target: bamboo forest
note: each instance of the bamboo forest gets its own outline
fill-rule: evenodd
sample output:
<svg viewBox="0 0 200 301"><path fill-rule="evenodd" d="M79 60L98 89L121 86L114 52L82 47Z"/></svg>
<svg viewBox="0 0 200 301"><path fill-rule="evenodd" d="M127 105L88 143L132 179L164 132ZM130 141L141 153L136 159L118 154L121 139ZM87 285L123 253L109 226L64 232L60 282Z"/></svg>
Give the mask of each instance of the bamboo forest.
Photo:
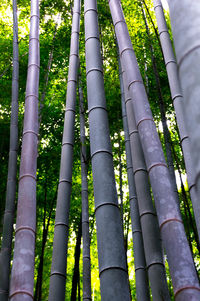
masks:
<svg viewBox="0 0 200 301"><path fill-rule="evenodd" d="M0 301L129 301L133 300L144 301L200 301L200 121L200 0L0 0L0 240Z"/></svg>

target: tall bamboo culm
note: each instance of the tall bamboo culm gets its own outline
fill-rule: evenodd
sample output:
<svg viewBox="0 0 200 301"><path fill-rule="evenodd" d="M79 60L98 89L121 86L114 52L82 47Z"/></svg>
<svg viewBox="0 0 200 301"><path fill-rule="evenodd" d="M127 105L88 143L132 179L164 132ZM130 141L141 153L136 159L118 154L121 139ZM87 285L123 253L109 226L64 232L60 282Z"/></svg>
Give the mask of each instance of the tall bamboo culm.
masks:
<svg viewBox="0 0 200 301"><path fill-rule="evenodd" d="M81 76L79 76L79 97L80 105L79 103L80 119L80 129L81 151L81 176L82 186L81 190L82 204L82 226L83 248L83 300L88 301L92 300L91 295L91 275L90 252L90 246L89 223L88 192L87 169L87 157L86 148L85 125L85 114L83 98L83 94L81 84Z"/></svg>
<svg viewBox="0 0 200 301"><path fill-rule="evenodd" d="M188 0L179 1L175 0L173 1L167 0L169 6L172 29L175 47L178 68L178 72L183 95L184 114L191 144L192 159L194 168L194 180L196 187L198 205L199 205L200 191L200 124L199 119L200 111L199 104L200 86L199 82L200 74L200 17L200 4L199 0L193 0L192 2ZM195 213L198 219L198 229L200 226L200 219L199 208L197 213Z"/></svg>
<svg viewBox="0 0 200 301"><path fill-rule="evenodd" d="M67 254L68 238L69 228L69 214L72 178L72 167L73 157L74 135L75 114L76 94L79 60L79 39L80 17L80 0L74 0L72 23L71 41L70 52L68 78L65 115L64 124L64 128L62 144L60 168L60 173L57 198L56 214L55 221L54 232L53 251L49 293L49 301L53 301L57 300L61 301L65 301L65 288L66 276Z"/></svg>
<svg viewBox="0 0 200 301"><path fill-rule="evenodd" d="M138 301L146 301L150 300L148 279L146 265L143 240L138 205L133 170L131 155L130 141L129 134L127 116L125 102L125 98L123 80L121 65L119 59L119 73L121 93L121 97L122 115L124 132L125 140L126 160L127 164L127 170L129 190L130 212L132 228L132 233L134 254L134 258L136 281L136 293Z"/></svg>
<svg viewBox="0 0 200 301"><path fill-rule="evenodd" d="M2 245L0 255L0 300L4 301L8 300L9 286L10 264L12 244L13 230L13 224L15 209L16 185L17 162L18 142L18 93L19 87L18 83L19 79L19 67L18 32L17 7L17 1L13 0L13 60L12 83L12 96L11 111L10 134L10 147L9 154L8 173L7 182L6 201L3 224L3 230Z"/></svg>
<svg viewBox="0 0 200 301"><path fill-rule="evenodd" d="M150 282L153 299L157 301L160 300L170 300L169 292L168 289L164 263L163 262L163 256L162 247L159 228L158 222L156 214L151 197L150 188L146 164L145 163L144 156L140 140L139 134L137 129L136 124L135 118L133 113L133 109L126 82L126 75L124 71L123 73L125 94L125 101L126 107L130 141L132 162L137 195L141 226L142 227L142 231L147 268Z"/></svg>
<svg viewBox="0 0 200 301"><path fill-rule="evenodd" d="M143 16L147 34L151 56L152 63L156 85L157 94L158 98L158 102L160 109L162 128L163 126L163 134L166 153L166 159L168 167L172 182L173 189L176 193L177 199L178 205L179 203L179 198L176 181L173 161L171 140L171 136L168 128L166 115L165 106L164 100L162 92L160 78L158 69L157 65L157 61L155 56L154 53L154 48L152 42L145 12L143 6L142 2L141 4L141 8Z"/></svg>
<svg viewBox="0 0 200 301"><path fill-rule="evenodd" d="M195 179L194 174L195 172L193 167L190 146L190 142L187 129L186 128L186 124L183 108L183 98L179 80L178 75L178 70L176 61L172 46L163 10L162 4L160 0L153 0L156 17L162 49L166 66L172 99L176 115L177 122L180 135L180 140L184 157L187 175L188 184L192 203L194 212L195 219L199 237L200 239L200 205L199 201L200 195L197 195L195 189Z"/></svg>
<svg viewBox="0 0 200 301"><path fill-rule="evenodd" d="M115 180L112 153L109 130L108 118L106 108L106 104L104 88L103 75L102 60L100 52L100 46L98 26L98 22L97 5L96 0L85 0L84 4L85 18L85 36L86 58L86 69L87 83L88 103L91 151L93 178L95 205L95 211L97 227L97 237L100 281L101 287L101 299L105 301L113 300L118 301L122 300L126 301L130 300L127 270L122 227L120 212L118 205L117 194Z"/></svg>
<svg viewBox="0 0 200 301"><path fill-rule="evenodd" d="M37 156L38 128L38 95L40 59L39 54L39 0L31 0L31 7L30 31L29 40L29 53L28 68L26 88L24 124L22 142L22 147L20 168L17 215L15 240L14 255L11 278L10 291L10 300L14 301L33 300L34 272L35 239L36 217L36 178Z"/></svg>
<svg viewBox="0 0 200 301"><path fill-rule="evenodd" d="M200 298L200 289L194 264L190 250L185 233L182 221L174 192L171 184L170 175L167 167L159 138L156 129L142 80L125 21L120 1L118 0L110 0L109 2L119 47L119 50L127 80L127 84L131 98L131 102L134 109L134 113L137 127L140 137L142 146L154 196L159 222L161 232L168 259L174 290L175 300L187 300L191 298L198 301ZM180 256L174 256L175 253Z"/></svg>

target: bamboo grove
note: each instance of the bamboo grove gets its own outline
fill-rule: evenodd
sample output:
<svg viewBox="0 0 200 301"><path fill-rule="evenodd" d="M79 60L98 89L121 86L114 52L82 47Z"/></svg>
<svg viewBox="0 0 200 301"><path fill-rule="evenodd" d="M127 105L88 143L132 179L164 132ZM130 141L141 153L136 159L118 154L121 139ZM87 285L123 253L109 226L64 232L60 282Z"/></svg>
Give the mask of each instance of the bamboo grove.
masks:
<svg viewBox="0 0 200 301"><path fill-rule="evenodd" d="M0 95L1 173L0 190L1 194L0 211L0 301L47 300L55 301L74 300L130 301L200 300L199 274L200 270L200 161L199 156L200 28L200 1L156 0L76 0L72 1L26 0L1 1L0 8L1 51L0 56Z"/></svg>

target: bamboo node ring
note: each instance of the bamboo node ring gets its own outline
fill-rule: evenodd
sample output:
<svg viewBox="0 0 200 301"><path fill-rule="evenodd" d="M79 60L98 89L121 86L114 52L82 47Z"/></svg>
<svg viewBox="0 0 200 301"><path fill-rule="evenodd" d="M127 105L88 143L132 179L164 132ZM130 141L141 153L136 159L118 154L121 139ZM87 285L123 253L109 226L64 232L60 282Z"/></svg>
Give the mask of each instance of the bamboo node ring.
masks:
<svg viewBox="0 0 200 301"><path fill-rule="evenodd" d="M24 230L28 230L31 231L35 236L35 229L31 228L33 227L26 226L23 226L16 228L15 233L16 233L22 230L22 231Z"/></svg>
<svg viewBox="0 0 200 301"><path fill-rule="evenodd" d="M103 71L101 69L97 68L93 68L89 69L86 73L86 75L87 77L89 73L93 71L97 71L103 74Z"/></svg>
<svg viewBox="0 0 200 301"><path fill-rule="evenodd" d="M164 225L169 222L174 222L172 221L178 222L182 224L183 224L182 220L181 220L177 218L171 218L166 220L160 224L160 231Z"/></svg>
<svg viewBox="0 0 200 301"><path fill-rule="evenodd" d="M63 222L56 222L54 226L54 228L58 226L66 226L64 227L69 228L68 224L67 224Z"/></svg>
<svg viewBox="0 0 200 301"><path fill-rule="evenodd" d="M52 273L51 271L50 277L55 275L59 275L65 278L66 280L66 275L61 272L57 271L53 271Z"/></svg>
<svg viewBox="0 0 200 301"><path fill-rule="evenodd" d="M8 297L11 298L15 295L20 294L25 294L29 296L33 299L34 298L32 294L28 291L24 290L17 290L15 291Z"/></svg>
<svg viewBox="0 0 200 301"><path fill-rule="evenodd" d="M105 205L110 205L115 207L119 209L119 206L117 204L108 202L104 202L104 203L98 205L95 209L95 213L96 215L96 211L101 207Z"/></svg>
<svg viewBox="0 0 200 301"><path fill-rule="evenodd" d="M23 136L24 135L28 133L30 133L36 135L36 137L38 137L38 133L34 131L30 130L27 130L23 132Z"/></svg>
<svg viewBox="0 0 200 301"><path fill-rule="evenodd" d="M168 168L166 163L162 162L156 162L158 163L154 163L148 167L148 172L149 174L152 169L153 168L158 166L162 166Z"/></svg>
<svg viewBox="0 0 200 301"><path fill-rule="evenodd" d="M34 179L36 182L36 176L35 176L31 174L27 174L29 173L25 174L24 174L19 177L19 182L22 178L26 177L30 177Z"/></svg>
<svg viewBox="0 0 200 301"><path fill-rule="evenodd" d="M102 152L107 153L113 157L112 152L106 149L100 149L96 151L92 154L91 155L91 159L97 154Z"/></svg>
<svg viewBox="0 0 200 301"><path fill-rule="evenodd" d="M183 287L174 292L174 297L176 298L179 293L184 290L189 289L194 289L200 291L200 288L195 286L187 286Z"/></svg>
<svg viewBox="0 0 200 301"><path fill-rule="evenodd" d="M97 10L94 8L90 8L84 11L84 16L87 12L92 11L96 12L96 14L98 14Z"/></svg>
<svg viewBox="0 0 200 301"><path fill-rule="evenodd" d="M137 79L139 80L134 80L129 83L128 86L128 91L130 88L130 86L136 83L139 83L143 85L143 84L142 80Z"/></svg>
<svg viewBox="0 0 200 301"><path fill-rule="evenodd" d="M99 271L99 278L103 272L111 269L116 269L124 271L126 274L127 272L127 270L125 268L117 266L107 266L109 267L103 268L103 269Z"/></svg>

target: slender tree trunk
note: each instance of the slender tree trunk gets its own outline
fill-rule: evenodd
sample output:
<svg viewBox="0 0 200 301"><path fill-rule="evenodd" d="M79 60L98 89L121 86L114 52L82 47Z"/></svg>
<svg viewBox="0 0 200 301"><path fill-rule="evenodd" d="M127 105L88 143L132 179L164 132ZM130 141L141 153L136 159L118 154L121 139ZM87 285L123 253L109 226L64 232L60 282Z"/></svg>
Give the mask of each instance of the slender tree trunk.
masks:
<svg viewBox="0 0 200 301"><path fill-rule="evenodd" d="M164 15L161 0L154 0L154 8L157 20L158 28L165 62L167 71L171 94L176 114L177 122L179 130L181 145L183 152L186 169L189 189L192 203L194 212L195 219L199 237L200 239L200 210L199 197L195 191L195 179L194 175L195 173L194 168L192 164L193 159L191 155L190 142L185 124L186 119L184 115L183 106L184 101L183 100L182 92L179 81L178 75L178 71L176 61L173 50ZM186 115L190 114L188 111Z"/></svg>
<svg viewBox="0 0 200 301"><path fill-rule="evenodd" d="M124 225L123 212L123 189L122 172L122 166L121 149L121 135L119 131L118 136L118 142L119 146L118 148L119 168L119 189L120 203L121 217L122 221L122 225Z"/></svg>
<svg viewBox="0 0 200 301"><path fill-rule="evenodd" d="M156 87L158 96L159 104L161 115L161 119L163 130L165 147L168 167L171 177L173 189L177 196L177 201L179 205L179 199L176 181L174 168L172 152L171 147L171 139L169 129L168 130L166 115L164 101L162 93L160 81L159 74L157 66L156 59L154 54L154 50L150 36L149 29L145 13L143 7L141 6L143 16L145 24L147 34L149 42L149 47L151 55L152 62L156 83Z"/></svg>
<svg viewBox="0 0 200 301"><path fill-rule="evenodd" d="M31 0L31 7L30 35L29 44L29 57L27 79L25 105L24 125L22 143L19 184L17 216L14 255L11 278L10 293L10 300L14 301L33 300L34 271L35 238L36 218L36 177L37 155L38 129L38 97L39 75L39 66L40 62L39 55L39 0Z"/></svg>
<svg viewBox="0 0 200 301"><path fill-rule="evenodd" d="M80 107L79 105L80 111L80 128L81 150L81 173L82 189L81 193L82 197L82 225L83 247L83 300L87 301L91 300L91 274L90 253L90 245L89 226L89 222L88 199L88 193L87 170L87 158L86 149L85 126L85 118L84 111L83 94L81 84L81 76L79 76L79 93Z"/></svg>
<svg viewBox="0 0 200 301"><path fill-rule="evenodd" d="M15 211L16 184L17 162L18 140L18 97L19 65L18 35L17 5L17 1L13 0L13 62L12 85L12 95L11 112L10 135L10 147L9 154L8 173L7 182L6 201L3 224L3 230L2 245L0 255L0 300L4 301L8 300L9 288L10 263L12 246L13 228L13 223Z"/></svg>
<svg viewBox="0 0 200 301"><path fill-rule="evenodd" d="M173 152L173 153L175 160L177 168L178 171L181 184L181 188L183 197L183 201L184 201L186 206L189 218L189 223L192 229L194 234L194 238L196 242L199 253L200 255L200 247L198 235L197 229L196 229L190 209L189 201L188 200L187 193L186 193L182 178L181 171L179 165L178 159L175 151L173 147L172 146Z"/></svg>
<svg viewBox="0 0 200 301"><path fill-rule="evenodd" d="M86 67L87 85L88 99L89 121L92 165L94 184L95 212L96 216L98 249L99 269L101 288L101 298L105 301L116 300L114 301L130 300L124 245L124 241L116 188L113 163L111 143L110 142L109 127L106 106L103 77L102 59L101 58L98 25L97 4L95 0L85 0L85 25L86 57Z"/></svg>
<svg viewBox="0 0 200 301"><path fill-rule="evenodd" d="M67 252L69 221L69 212L71 191L72 173L73 152L74 136L75 113L76 91L77 83L78 65L79 61L78 57L79 51L79 38L80 16L80 0L75 0L74 5L72 21L71 46L70 51L69 68L65 116L64 125L64 131L63 135L61 156L60 171L60 176L58 188L57 202L55 223L54 234L53 251L51 271L49 294L49 301L56 301L54 300L64 301L65 297L66 268L67 262L66 258Z"/></svg>
<svg viewBox="0 0 200 301"><path fill-rule="evenodd" d="M140 137L142 146L154 196L162 236L168 259L174 290L176 300L181 300L189 298L200 299L200 289L193 260L185 233L179 209L176 201L176 197L171 184L170 175L167 167L159 138L157 133L141 76L139 70L135 54L133 50L128 31L124 18L122 9L119 0L111 0L109 2L119 46L119 50L126 75L126 81L131 98L130 102L134 109L134 113L137 127ZM173 256L176 252L180 256ZM187 272L184 270L187 265Z"/></svg>
<svg viewBox="0 0 200 301"><path fill-rule="evenodd" d="M200 60L200 4L199 0L193 0L192 3L188 0L179 1L175 0L174 1L168 0L171 21L177 60L179 76L184 99L183 103L184 107L185 118L189 136L191 141L191 150L192 154L191 158L194 166L194 177L196 186L198 207L194 206L194 210L196 218L197 227L200 235L200 204L199 200L200 196L200 159L199 155L200 151L200 134L199 111L200 113L199 104L200 84L199 86L200 70L199 66Z"/></svg>
<svg viewBox="0 0 200 301"><path fill-rule="evenodd" d="M42 249L41 251L39 264L37 274L37 279L36 284L34 297L34 301L41 301L42 299L42 292L43 276L44 258L44 253L47 240L47 239L51 217L54 205L56 198L53 199L50 206L49 217L48 215L47 224L46 221L46 210L47 212L46 205L47 205L46 192L45 193L45 204L44 209L43 226L42 245ZM56 193L57 195L57 192Z"/></svg>
<svg viewBox="0 0 200 301"><path fill-rule="evenodd" d="M140 301L150 300L148 280L144 250L141 226L140 223L140 219L135 185L133 171L131 155L130 141L129 134L125 103L124 87L123 83L121 65L119 59L119 68L120 82L121 92L122 114L124 131L125 139L126 159L127 163L127 169L129 189L130 212L131 216L132 230L133 243L134 255L135 270L136 280L136 290L137 300Z"/></svg>
<svg viewBox="0 0 200 301"><path fill-rule="evenodd" d="M42 120L42 110L44 106L44 102L48 85L50 71L51 71L52 62L53 60L54 46L57 30L57 26L58 24L56 23L54 31L54 34L52 43L52 47L50 52L49 57L47 68L47 70L44 79L44 85L40 101L39 102L39 128Z"/></svg>
<svg viewBox="0 0 200 301"><path fill-rule="evenodd" d="M72 286L71 297L71 301L76 301L77 291L78 284L79 280L79 269L80 251L81 242L82 232L82 223L80 222L79 224L76 241L75 252L75 256L74 254L75 260L74 269L73 273Z"/></svg>

